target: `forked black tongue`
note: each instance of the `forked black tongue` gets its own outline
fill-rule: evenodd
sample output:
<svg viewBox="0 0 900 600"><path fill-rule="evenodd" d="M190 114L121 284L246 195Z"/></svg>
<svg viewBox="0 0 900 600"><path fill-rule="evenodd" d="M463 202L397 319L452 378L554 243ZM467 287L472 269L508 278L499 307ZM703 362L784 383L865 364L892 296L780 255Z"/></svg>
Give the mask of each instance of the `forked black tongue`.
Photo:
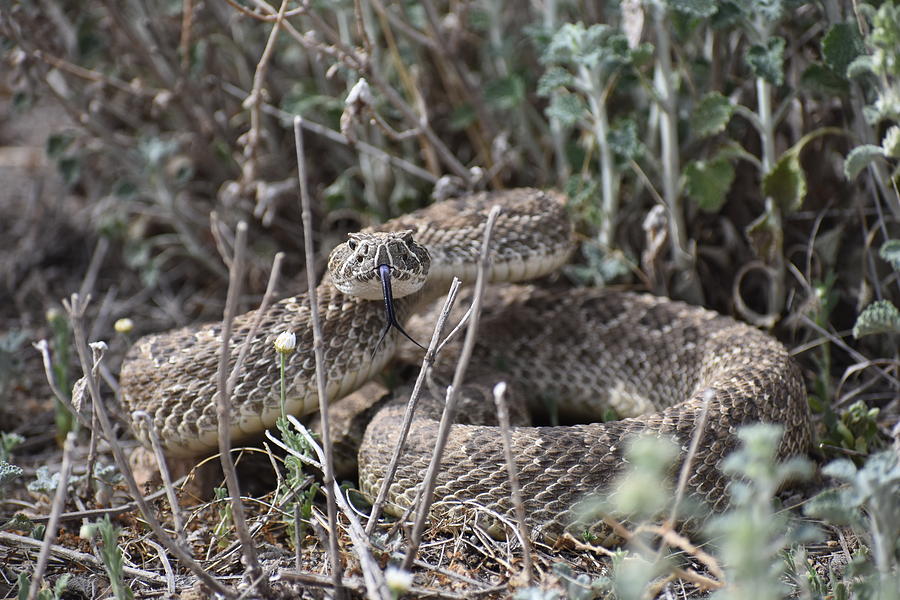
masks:
<svg viewBox="0 0 900 600"><path fill-rule="evenodd" d="M402 335L425 351L427 349L415 340L405 331L397 320L394 305L391 283L391 266L384 264L378 265L378 272L382 287L385 306L387 322L372 353L373 359L385 337L392 327L397 329Z"/></svg>

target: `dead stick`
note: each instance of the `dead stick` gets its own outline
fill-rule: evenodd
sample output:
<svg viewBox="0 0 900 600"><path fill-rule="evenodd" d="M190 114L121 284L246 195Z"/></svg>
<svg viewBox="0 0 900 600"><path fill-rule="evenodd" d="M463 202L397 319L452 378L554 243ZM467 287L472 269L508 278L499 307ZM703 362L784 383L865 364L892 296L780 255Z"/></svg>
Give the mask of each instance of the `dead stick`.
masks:
<svg viewBox="0 0 900 600"><path fill-rule="evenodd" d="M59 522L59 517L65 504L67 487L72 465L71 458L76 436L74 432L69 432L66 437L64 445L61 470L51 510L50 517L44 535L43 541L28 592L27 600L34 600L37 596L45 569L48 563L52 545L55 541Z"/></svg>
<svg viewBox="0 0 900 600"><path fill-rule="evenodd" d="M508 408L504 397L507 386L505 382L501 382L493 387L494 400L497 408L498 420L504 449L504 453L510 484L510 495L514 509L523 551L523 568L527 582L531 584L533 580L532 563L531 557L532 549L529 529L526 523L526 514L513 453Z"/></svg>
<svg viewBox="0 0 900 600"><path fill-rule="evenodd" d="M459 389L462 384L474 347L479 325L482 300L490 258L489 250L492 231L501 210L499 206L493 206L489 214L484 229L483 240L477 272L473 303L473 310L465 339L451 385L448 389L446 402L440 423L434 451L424 480L424 484L413 530L412 538L403 563L403 569L410 570L418 551L427 518L433 499L434 491L443 453L448 439L455 412Z"/></svg>
<svg viewBox="0 0 900 600"><path fill-rule="evenodd" d="M115 435L100 394L97 379L91 375L92 371L88 358L88 350L84 332L84 315L89 299L82 300L77 294L73 294L70 302L63 302L72 323L73 335L82 370L85 376L95 412L99 419L103 434L110 446L117 466L124 478L129 491L139 508L145 521L163 546L196 575L209 589L230 599L236 598L236 593L213 577L178 543L165 532L150 506L141 493L127 459Z"/></svg>
<svg viewBox="0 0 900 600"><path fill-rule="evenodd" d="M341 567L337 539L338 534L334 485L333 453L328 410L329 401L326 391L326 375L324 359L324 350L316 288L314 252L312 236L312 214L306 172L306 168L301 121L300 117L295 117L293 123L300 190L301 207L308 288L308 295L313 333L313 345L316 368L316 385L322 429L322 443L324 454L324 487L326 494L329 530L329 554L335 591L339 598L343 596L341 584Z"/></svg>
<svg viewBox="0 0 900 600"><path fill-rule="evenodd" d="M220 351L216 378L217 382L216 409L218 425L220 460L229 494L233 513L233 522L237 536L240 541L250 580L256 580L261 572L257 554L247 523L235 467L231 455L231 390L228 385L231 332L241 290L244 268L244 254L246 249L247 225L242 221L237 224L233 258L229 270L229 282L222 329Z"/></svg>
<svg viewBox="0 0 900 600"><path fill-rule="evenodd" d="M421 389L427 373L434 361L438 343L442 334L449 314L456 299L461 282L458 278L454 277L449 293L439 316L428 348L408 402L395 447L370 514L365 533L370 536L374 530L386 499L387 494L396 472L400 456L403 450L418 400L421 394Z"/></svg>

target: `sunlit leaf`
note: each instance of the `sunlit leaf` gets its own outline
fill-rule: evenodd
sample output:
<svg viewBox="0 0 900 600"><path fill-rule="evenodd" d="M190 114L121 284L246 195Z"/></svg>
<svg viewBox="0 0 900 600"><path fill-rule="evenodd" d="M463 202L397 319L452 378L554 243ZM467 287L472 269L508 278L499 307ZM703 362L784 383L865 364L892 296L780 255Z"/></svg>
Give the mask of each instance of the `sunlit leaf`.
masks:
<svg viewBox="0 0 900 600"><path fill-rule="evenodd" d="M847 67L860 55L865 51L864 46L856 25L847 23L837 23L831 27L822 40L821 44L823 57L826 65L841 77L847 77Z"/></svg>
<svg viewBox="0 0 900 600"><path fill-rule="evenodd" d="M763 177L763 191L766 196L771 196L784 212L792 212L800 208L807 192L807 184L805 175L800 164L798 151L787 151L779 159L771 171Z"/></svg>
<svg viewBox="0 0 900 600"><path fill-rule="evenodd" d="M900 333L900 312L889 300L879 300L868 305L858 317L856 323L853 328L853 334L856 339L867 335L885 333Z"/></svg>
<svg viewBox="0 0 900 600"><path fill-rule="evenodd" d="M756 45L750 47L745 57L748 65L755 76L763 79L776 86L783 85L784 78L782 65L785 41L782 37L773 37L768 42L766 46Z"/></svg>
<svg viewBox="0 0 900 600"><path fill-rule="evenodd" d="M728 160L723 158L719 158L707 161L703 160L693 161L687 164L684 170L684 193L695 202L703 210L707 212L717 212L722 207L733 182L735 174L734 168Z"/></svg>
<svg viewBox="0 0 900 600"><path fill-rule="evenodd" d="M714 135L723 131L734 113L735 107L733 103L719 92L714 91L707 94L700 102L691 117L691 124L693 132L698 138Z"/></svg>
<svg viewBox="0 0 900 600"><path fill-rule="evenodd" d="M855 179L862 170L866 167L874 160L883 156L883 149L879 146L867 144L867 145L856 146L847 156L844 163L844 172L846 177L851 181Z"/></svg>

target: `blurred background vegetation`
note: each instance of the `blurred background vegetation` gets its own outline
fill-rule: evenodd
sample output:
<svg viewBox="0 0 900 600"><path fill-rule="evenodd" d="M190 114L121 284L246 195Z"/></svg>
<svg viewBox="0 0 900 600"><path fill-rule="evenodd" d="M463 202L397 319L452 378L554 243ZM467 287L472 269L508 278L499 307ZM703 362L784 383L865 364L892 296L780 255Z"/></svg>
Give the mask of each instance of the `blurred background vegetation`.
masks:
<svg viewBox="0 0 900 600"><path fill-rule="evenodd" d="M289 251L287 294L302 286L295 161L289 121L295 114L305 120L322 255L347 231L465 190L528 185L566 190L582 236L581 252L566 274L577 284L627 284L703 304L771 330L795 350L805 368L815 409L827 418L830 444L854 447L869 410L859 406L841 421L838 415L859 400L897 419L898 244L900 211L895 176L900 147L900 17L893 3L689 0L609 2L302 2L198 0L71 2L4 2L0 30L4 51L7 137L43 131L43 160L55 168L58 187L41 182L3 192L6 304L22 312L42 315L81 278L91 257L99 261L94 291L117 290L95 331L109 338L114 320L132 316L139 333L220 315L226 269L217 255L213 226L248 219L253 229L252 291L260 292L274 250ZM36 285L29 272L60 263L77 266ZM14 127L43 107L43 118L24 133ZM3 339L14 346L14 330Z"/></svg>
<svg viewBox="0 0 900 600"><path fill-rule="evenodd" d="M63 352L66 332L44 316L74 289L95 293L93 338L111 339L120 355L136 335L221 316L227 272L216 250L239 219L250 222L252 251L250 309L263 288L273 252L288 251L283 296L301 291L304 282L291 119L303 117L321 257L347 232L452 194L524 185L564 189L579 227L581 250L565 274L575 285L625 285L699 303L769 330L791 348L803 368L818 429L820 458L844 457L861 466L865 455L888 444L900 411L900 197L896 186L900 146L900 9L892 2L768 0L456 1L101 0L89 3L66 0L0 1L0 45L4 65L0 130L5 183L0 191L0 392L29 395L25 340L52 334ZM135 331L114 333L113 322L131 317ZM9 149L38 147L28 161ZM23 417L9 412L2 417L17 425Z"/></svg>

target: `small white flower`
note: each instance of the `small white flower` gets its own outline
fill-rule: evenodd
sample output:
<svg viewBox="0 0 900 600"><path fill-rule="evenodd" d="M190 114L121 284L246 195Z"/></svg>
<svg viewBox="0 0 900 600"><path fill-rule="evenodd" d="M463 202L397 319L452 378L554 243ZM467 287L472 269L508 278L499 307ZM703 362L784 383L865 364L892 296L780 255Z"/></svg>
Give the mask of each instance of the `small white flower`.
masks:
<svg viewBox="0 0 900 600"><path fill-rule="evenodd" d="M279 334L274 341L275 350L280 353L285 354L289 354L293 352L296 346L296 337L294 333L290 331L286 331Z"/></svg>
<svg viewBox="0 0 900 600"><path fill-rule="evenodd" d="M134 325L133 321L129 318L121 318L116 321L114 325L115 332L122 334L126 334L130 333L134 329Z"/></svg>
<svg viewBox="0 0 900 600"><path fill-rule="evenodd" d="M397 595L403 594L411 587L413 580L413 574L390 564L385 571L385 580L390 591Z"/></svg>
<svg viewBox="0 0 900 600"><path fill-rule="evenodd" d="M93 538L96 531L96 525L92 524L85 524L80 527L79 533L79 537L83 539L89 540Z"/></svg>

